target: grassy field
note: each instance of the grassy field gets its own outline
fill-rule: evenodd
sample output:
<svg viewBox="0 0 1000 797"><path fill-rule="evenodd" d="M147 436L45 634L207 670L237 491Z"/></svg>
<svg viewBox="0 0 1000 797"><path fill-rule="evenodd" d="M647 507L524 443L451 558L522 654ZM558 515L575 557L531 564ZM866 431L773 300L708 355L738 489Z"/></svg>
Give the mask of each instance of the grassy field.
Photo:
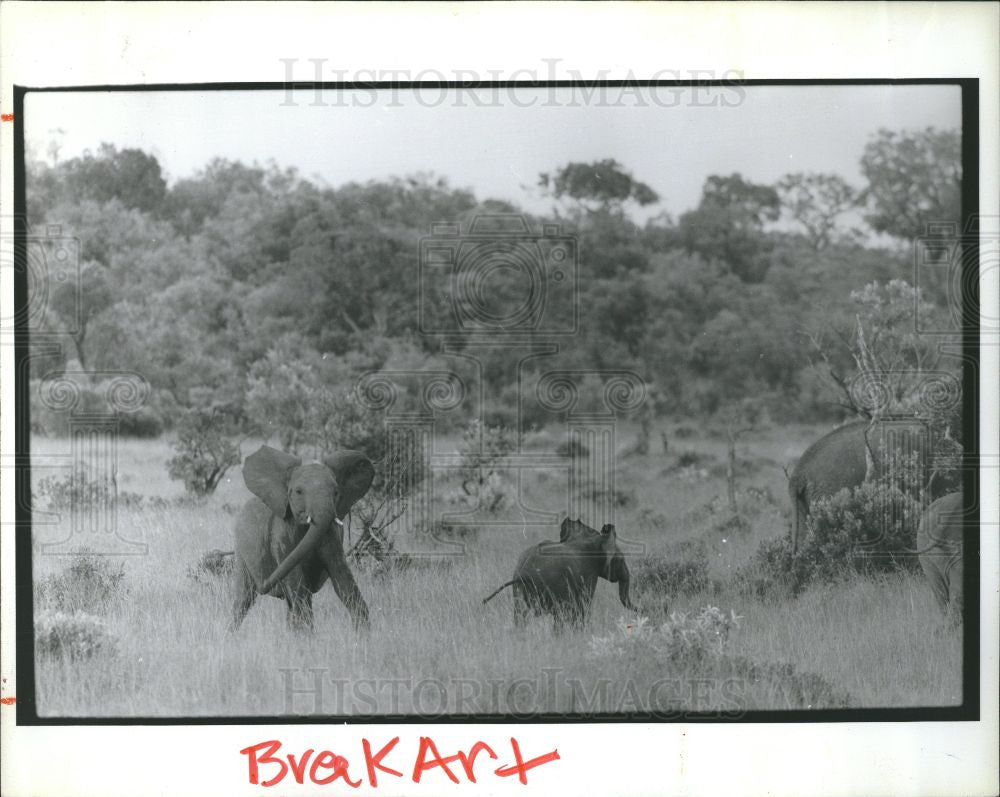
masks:
<svg viewBox="0 0 1000 797"><path fill-rule="evenodd" d="M923 577L908 573L813 587L795 599L766 600L745 596L732 587L732 575L763 540L786 533L789 512L783 469L823 430L803 427L747 435L738 445L740 503L749 528L728 530L724 523L726 441L701 436L671 437L670 452L620 458L615 483L627 500L615 516L619 537L632 543L633 594L655 628L678 610L692 616L709 604L741 616L719 655L662 656L648 639L633 640L636 618L627 629L614 585L600 581L588 630L554 637L550 622L538 619L521 632L513 628L509 590L484 607L481 599L509 578L518 555L528 544L557 536L556 528L524 528L519 520L465 538L463 555L422 558L405 572L354 568L372 614L372 630L359 637L329 585L315 597L315 633L308 635L287 628L283 602L260 598L237 634L226 633L231 601L229 580L195 571L202 554L212 549L231 549L233 512L248 496L237 468L206 502L186 501L180 483L168 480L164 463L172 453L166 441L122 441L118 451L118 490L147 497L139 506L117 506L118 532L149 545L146 555L84 558L43 553L42 545L68 536L69 519L36 527L34 542L36 620L79 609L99 619L79 632L100 642L86 656L40 648L36 654L38 709L43 716L168 716L286 714L375 714L514 713L652 710L671 717L690 709L734 715L754 709L955 705L961 700L961 631L944 627ZM708 560L708 581L675 595L658 592L644 576L687 544ZM525 488L530 505L554 509L565 505L565 482L556 472L538 474ZM32 445L36 458L68 453L69 441L37 438ZM397 541L405 551L432 552L437 544L402 530ZM71 541L100 552L100 536Z"/></svg>

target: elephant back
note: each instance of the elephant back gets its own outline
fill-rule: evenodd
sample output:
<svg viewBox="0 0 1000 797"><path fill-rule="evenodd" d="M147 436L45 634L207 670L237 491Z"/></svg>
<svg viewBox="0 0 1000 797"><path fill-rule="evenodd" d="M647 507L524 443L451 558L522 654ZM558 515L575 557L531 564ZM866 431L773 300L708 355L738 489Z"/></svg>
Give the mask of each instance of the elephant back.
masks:
<svg viewBox="0 0 1000 797"><path fill-rule="evenodd" d="M917 540L918 551L924 552L932 549L957 551L963 543L963 495L960 491L943 496L933 502L923 513L918 527Z"/></svg>
<svg viewBox="0 0 1000 797"><path fill-rule="evenodd" d="M867 472L867 465L865 436L869 423L862 421L845 425L829 433L814 443L804 452L793 470L790 485L793 493L804 493L809 502L819 497L830 497L845 487L854 487L863 483Z"/></svg>

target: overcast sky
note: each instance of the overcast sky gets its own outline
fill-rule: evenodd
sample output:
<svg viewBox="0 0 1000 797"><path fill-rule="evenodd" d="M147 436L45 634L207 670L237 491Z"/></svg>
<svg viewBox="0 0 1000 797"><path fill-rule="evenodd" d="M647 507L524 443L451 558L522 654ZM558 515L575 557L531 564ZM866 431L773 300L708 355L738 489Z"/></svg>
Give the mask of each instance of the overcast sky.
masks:
<svg viewBox="0 0 1000 797"><path fill-rule="evenodd" d="M667 211L675 216L696 205L706 176L739 172L752 181L771 183L793 171L835 172L858 186L862 184L858 163L867 139L878 129L960 128L960 89L952 86L759 86L705 90L660 88L657 92L609 89L602 98L564 89L521 89L458 95L433 91L359 92L341 96L329 90L318 99L327 105L316 107L316 92L130 92L27 95L25 103L26 142L33 155L46 158L52 140L59 140L61 160L106 143L142 149L157 156L169 182L194 174L215 157L296 167L307 177L317 177L331 186L423 171L445 176L453 186L471 188L479 198L509 199L530 210L543 211L551 205L535 189L539 173L573 161L615 158L660 195L662 201L651 212Z"/></svg>

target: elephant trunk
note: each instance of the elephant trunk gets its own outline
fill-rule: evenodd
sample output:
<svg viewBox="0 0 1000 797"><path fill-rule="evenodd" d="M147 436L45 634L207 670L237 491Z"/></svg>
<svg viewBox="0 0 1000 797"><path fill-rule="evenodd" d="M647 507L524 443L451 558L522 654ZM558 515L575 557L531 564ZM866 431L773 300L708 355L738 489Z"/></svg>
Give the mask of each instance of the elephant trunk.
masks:
<svg viewBox="0 0 1000 797"><path fill-rule="evenodd" d="M298 543L278 565L272 574L265 580L260 590L262 594L267 594L285 577L308 556L316 551L326 535L330 533L333 522L340 523L331 510L329 513L324 512L322 516L318 513L309 515L308 520L310 524L308 530Z"/></svg>

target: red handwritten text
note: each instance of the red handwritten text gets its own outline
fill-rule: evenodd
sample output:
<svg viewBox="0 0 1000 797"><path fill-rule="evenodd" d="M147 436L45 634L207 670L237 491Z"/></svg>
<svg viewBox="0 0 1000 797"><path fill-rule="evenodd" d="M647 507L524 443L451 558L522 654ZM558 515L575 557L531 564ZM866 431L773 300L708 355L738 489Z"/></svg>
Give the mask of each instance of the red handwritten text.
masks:
<svg viewBox="0 0 1000 797"><path fill-rule="evenodd" d="M269 787L277 785L290 775L297 784L309 782L319 785L327 785L339 780L354 789L361 786L360 767L354 767L359 776L353 777L349 758L329 750L316 751L312 747L300 753L281 753L282 741L268 739L238 751L247 758L249 784ZM435 769L453 783L477 783L476 772L477 759L499 760L499 754L484 741L477 741L468 751L460 750L443 756L432 737L420 737L417 751L414 757L411 778L417 784L424 778L432 779ZM375 789L380 785L379 775L402 779L403 773L383 762L397 746L400 737L395 737L375 751L368 739L362 739L362 749L368 784ZM513 763L488 770L481 765L479 775L491 770L496 777L517 776L521 784L528 785L527 774L530 770L561 758L556 750L525 760L517 740L511 736L510 745ZM397 751L397 764L405 757Z"/></svg>

